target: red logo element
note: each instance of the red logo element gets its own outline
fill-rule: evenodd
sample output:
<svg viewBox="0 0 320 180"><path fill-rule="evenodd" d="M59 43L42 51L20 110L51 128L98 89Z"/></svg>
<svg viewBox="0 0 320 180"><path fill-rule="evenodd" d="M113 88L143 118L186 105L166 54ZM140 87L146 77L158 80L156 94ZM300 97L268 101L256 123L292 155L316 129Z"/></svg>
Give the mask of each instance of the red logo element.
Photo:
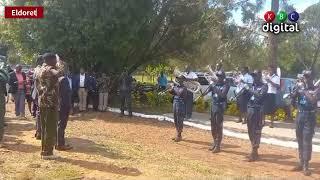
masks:
<svg viewBox="0 0 320 180"><path fill-rule="evenodd" d="M264 18L266 22L270 23L274 21L276 16L274 12L272 11L267 11L264 16Z"/></svg>
<svg viewBox="0 0 320 180"><path fill-rule="evenodd" d="M43 18L44 14L44 8L39 6L6 6L5 9L5 18Z"/></svg>

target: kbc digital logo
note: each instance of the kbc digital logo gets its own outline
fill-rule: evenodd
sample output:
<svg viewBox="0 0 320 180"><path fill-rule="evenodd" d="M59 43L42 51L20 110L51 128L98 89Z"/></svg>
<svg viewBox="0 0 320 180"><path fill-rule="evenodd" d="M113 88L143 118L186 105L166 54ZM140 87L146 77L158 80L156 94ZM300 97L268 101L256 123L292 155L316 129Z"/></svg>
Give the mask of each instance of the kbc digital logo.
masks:
<svg viewBox="0 0 320 180"><path fill-rule="evenodd" d="M264 16L264 18L266 22L263 26L262 29L263 32L270 32L276 34L282 33L284 32L289 33L300 32L299 25L297 22L299 19L299 13L298 13L295 11L292 12L288 14L284 11L278 11L280 12L276 15L273 11L267 11ZM276 22L273 21L277 20L276 21ZM289 23L288 21L289 19Z"/></svg>

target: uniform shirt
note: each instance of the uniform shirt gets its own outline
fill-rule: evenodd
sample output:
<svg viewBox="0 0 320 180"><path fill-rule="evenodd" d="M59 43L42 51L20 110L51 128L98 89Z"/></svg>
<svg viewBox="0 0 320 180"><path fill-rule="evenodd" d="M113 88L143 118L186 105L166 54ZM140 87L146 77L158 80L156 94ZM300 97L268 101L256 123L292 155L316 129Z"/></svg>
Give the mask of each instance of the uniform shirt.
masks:
<svg viewBox="0 0 320 180"><path fill-rule="evenodd" d="M38 75L39 83L37 83L37 87L39 94L39 103L40 107L51 108L56 108L57 110L59 103L58 97L59 93L58 90L59 84L58 77L63 75L64 67L64 63L59 63L61 64L57 67L48 66L45 62L40 69ZM55 75L50 71L55 68L59 72L57 73L59 74Z"/></svg>
<svg viewBox="0 0 320 180"><path fill-rule="evenodd" d="M270 83L268 83L268 93L271 94L277 94L277 89L278 91L277 87L274 86ZM275 74L271 76L270 79L272 82L280 86L280 77L277 75Z"/></svg>
<svg viewBox="0 0 320 180"><path fill-rule="evenodd" d="M226 83L222 82L224 83L218 83L214 86L211 85L209 88L209 92L212 92L212 102L215 104L223 103L227 101L227 94L229 90L230 86ZM226 92L221 96L215 92L217 90L221 92L221 93Z"/></svg>
<svg viewBox="0 0 320 180"><path fill-rule="evenodd" d="M298 94L298 106L299 110L303 110L310 111L315 110L317 107L317 103L313 103L308 100L305 95L301 94ZM315 89L314 87L312 88L307 89L307 91L314 91ZM319 92L317 95L316 93L316 97L318 101L319 100L320 96Z"/></svg>
<svg viewBox="0 0 320 180"><path fill-rule="evenodd" d="M175 95L174 96L174 100L179 101L184 101L186 97L187 93L187 91L186 87L178 85L179 86L176 86L172 89L171 94Z"/></svg>
<svg viewBox="0 0 320 180"><path fill-rule="evenodd" d="M250 96L249 94L250 100L249 98L248 106L254 107L257 106L261 107L263 104L268 90L268 86L265 84L261 82L258 83L254 83L249 91Z"/></svg>
<svg viewBox="0 0 320 180"><path fill-rule="evenodd" d="M101 77L97 79L97 83L98 91L101 93L107 93L108 91L110 79L109 77Z"/></svg>
<svg viewBox="0 0 320 180"><path fill-rule="evenodd" d="M184 76L188 79L196 79L199 77L195 74L197 73L192 72L186 73L186 76Z"/></svg>
<svg viewBox="0 0 320 180"><path fill-rule="evenodd" d="M79 84L80 88L83 88L85 85L85 78L86 78L85 74L81 75L83 74L80 74L80 83Z"/></svg>

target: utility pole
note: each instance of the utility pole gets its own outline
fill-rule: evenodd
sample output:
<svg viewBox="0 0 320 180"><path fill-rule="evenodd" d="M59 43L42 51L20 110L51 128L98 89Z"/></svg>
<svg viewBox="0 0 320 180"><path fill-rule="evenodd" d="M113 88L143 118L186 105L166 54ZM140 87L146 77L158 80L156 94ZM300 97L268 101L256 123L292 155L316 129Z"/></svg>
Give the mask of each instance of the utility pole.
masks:
<svg viewBox="0 0 320 180"><path fill-rule="evenodd" d="M270 47L269 54L269 64L275 67L277 67L278 61L278 39L277 35L273 34L274 33L269 33L269 43ZM272 0L271 3L271 10L276 14L278 13L279 9L279 0Z"/></svg>

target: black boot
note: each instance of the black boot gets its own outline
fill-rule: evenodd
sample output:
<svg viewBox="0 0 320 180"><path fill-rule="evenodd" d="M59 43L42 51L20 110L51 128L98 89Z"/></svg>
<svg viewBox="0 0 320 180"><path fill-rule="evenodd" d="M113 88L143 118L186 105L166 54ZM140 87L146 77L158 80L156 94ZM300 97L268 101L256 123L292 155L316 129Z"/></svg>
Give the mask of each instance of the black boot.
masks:
<svg viewBox="0 0 320 180"><path fill-rule="evenodd" d="M213 151L215 148L217 143L215 139L212 145L209 149L209 151Z"/></svg>
<svg viewBox="0 0 320 180"><path fill-rule="evenodd" d="M248 162L249 160L249 162L253 162L258 160L258 148L252 148L252 151L250 155L249 156Z"/></svg>
<svg viewBox="0 0 320 180"><path fill-rule="evenodd" d="M301 171L303 170L303 162L301 161L290 171L296 171L294 172Z"/></svg>
<svg viewBox="0 0 320 180"><path fill-rule="evenodd" d="M221 151L220 148L221 140L219 138L215 139L215 141L216 143L214 149L213 148L212 153L219 153Z"/></svg>
<svg viewBox="0 0 320 180"><path fill-rule="evenodd" d="M304 161L303 168L303 172L305 176L310 176L311 175L311 171L309 169L309 163L307 160L305 163Z"/></svg>
<svg viewBox="0 0 320 180"><path fill-rule="evenodd" d="M171 139L176 142L180 142L182 139L182 137L181 132L177 132L176 137Z"/></svg>

